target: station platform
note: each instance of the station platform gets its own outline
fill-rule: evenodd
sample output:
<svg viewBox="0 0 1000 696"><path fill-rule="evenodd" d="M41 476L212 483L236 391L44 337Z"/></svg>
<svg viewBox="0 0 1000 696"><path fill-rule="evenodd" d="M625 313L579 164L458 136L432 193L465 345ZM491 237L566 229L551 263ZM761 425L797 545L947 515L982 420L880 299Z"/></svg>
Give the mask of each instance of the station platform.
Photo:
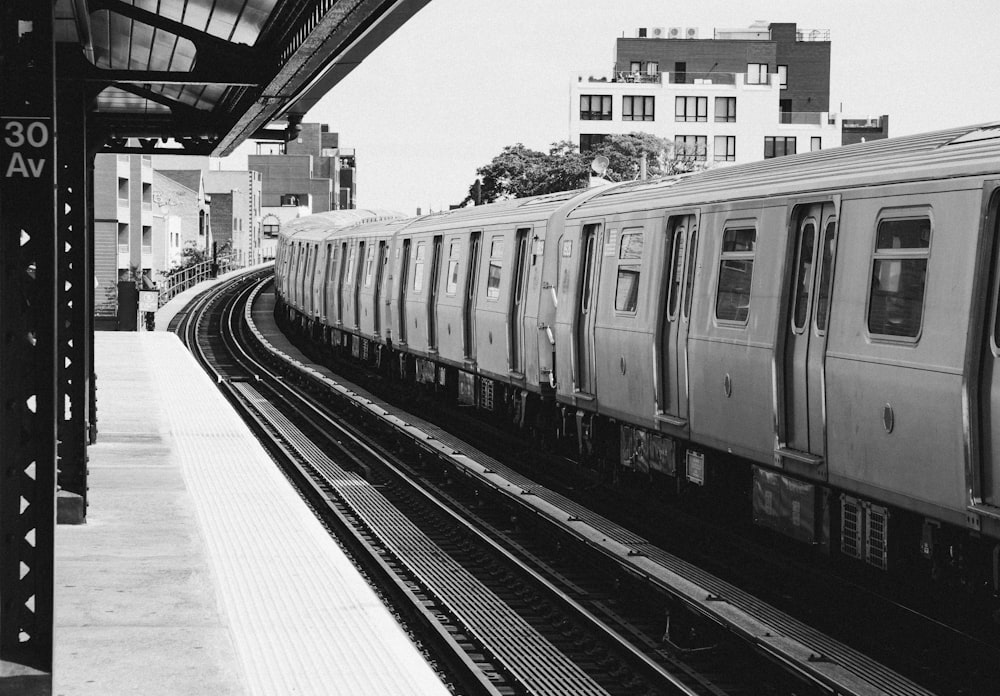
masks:
<svg viewBox="0 0 1000 696"><path fill-rule="evenodd" d="M450 693L362 576L321 526L215 386L173 334L158 331L131 333L101 332L96 335L95 352L99 422L98 442L90 448L89 506L86 525L56 527L54 694L69 696L281 694L443 694Z"/></svg>

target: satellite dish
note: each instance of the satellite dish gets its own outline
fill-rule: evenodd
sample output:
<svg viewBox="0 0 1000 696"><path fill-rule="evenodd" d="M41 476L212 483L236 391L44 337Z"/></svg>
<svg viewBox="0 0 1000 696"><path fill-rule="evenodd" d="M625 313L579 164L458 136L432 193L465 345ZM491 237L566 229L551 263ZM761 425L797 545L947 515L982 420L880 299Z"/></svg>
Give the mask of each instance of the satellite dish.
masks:
<svg viewBox="0 0 1000 696"><path fill-rule="evenodd" d="M599 176L603 176L607 170L609 165L609 158L602 155L598 155L593 160L591 164L592 170Z"/></svg>

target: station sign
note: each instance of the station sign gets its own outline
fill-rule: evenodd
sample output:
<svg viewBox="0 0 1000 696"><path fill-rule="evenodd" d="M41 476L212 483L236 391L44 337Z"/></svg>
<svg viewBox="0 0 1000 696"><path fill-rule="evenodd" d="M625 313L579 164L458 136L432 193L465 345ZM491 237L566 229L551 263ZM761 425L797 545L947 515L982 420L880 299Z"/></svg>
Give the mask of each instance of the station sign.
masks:
<svg viewBox="0 0 1000 696"><path fill-rule="evenodd" d="M139 298L138 309L142 312L153 312L158 311L159 291L153 290L148 291L139 291Z"/></svg>
<svg viewBox="0 0 1000 696"><path fill-rule="evenodd" d="M48 117L22 117L2 116L0 120L0 172L5 179L37 179L53 176L52 165L53 148L52 139L52 119Z"/></svg>

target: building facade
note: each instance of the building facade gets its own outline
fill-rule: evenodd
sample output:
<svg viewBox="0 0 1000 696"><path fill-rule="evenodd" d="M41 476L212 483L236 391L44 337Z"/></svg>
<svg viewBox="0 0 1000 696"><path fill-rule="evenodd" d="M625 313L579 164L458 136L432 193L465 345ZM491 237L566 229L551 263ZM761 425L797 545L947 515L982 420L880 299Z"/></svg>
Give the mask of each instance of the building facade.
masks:
<svg viewBox="0 0 1000 696"><path fill-rule="evenodd" d="M236 255L238 263L249 265L261 262L261 221L262 189L260 172L254 171L206 171L204 175L206 193L210 198L210 220L213 242L218 251L228 248Z"/></svg>
<svg viewBox="0 0 1000 696"><path fill-rule="evenodd" d="M326 124L302 123L296 137L287 142L260 142L257 146L257 154L248 156L248 166L252 171L259 172L262 180L265 254L271 248L282 223L298 216L335 210L356 208L356 158L354 149L339 147L339 133L330 133Z"/></svg>
<svg viewBox="0 0 1000 696"><path fill-rule="evenodd" d="M210 219L210 197L206 194L202 170L153 170L154 239L158 226L164 229L165 245L171 263L168 268L182 264L181 257L184 249L188 248L205 253L211 252L212 242Z"/></svg>
<svg viewBox="0 0 1000 696"><path fill-rule="evenodd" d="M100 154L95 157L94 180L94 222L95 328L116 328L117 316L117 281L143 280L148 286L153 283L156 275L161 269L154 256L153 172L149 156Z"/></svg>
<svg viewBox="0 0 1000 696"><path fill-rule="evenodd" d="M799 31L794 23L758 23L748 28L715 30L712 38L701 39L697 28L651 27L637 29L633 38L618 38L612 75L576 74L571 86L570 137L584 150L592 149L608 135L641 131L674 141L674 155L703 165L745 162L839 146L844 142L844 125L839 115L830 112L830 40L828 31ZM887 136L887 116L884 120L883 136Z"/></svg>

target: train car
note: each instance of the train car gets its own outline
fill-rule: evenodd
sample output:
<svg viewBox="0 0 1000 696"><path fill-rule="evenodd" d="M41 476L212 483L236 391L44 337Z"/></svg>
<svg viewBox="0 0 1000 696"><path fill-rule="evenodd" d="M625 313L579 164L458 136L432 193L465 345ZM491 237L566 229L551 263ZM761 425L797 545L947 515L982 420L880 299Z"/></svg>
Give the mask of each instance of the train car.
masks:
<svg viewBox="0 0 1000 696"><path fill-rule="evenodd" d="M792 156L694 174L489 205L351 232L375 259L386 249L389 295L359 295L359 305L387 303L392 331L367 333L402 366L396 373L411 380L462 385L444 393L488 412L498 411L492 391L499 387L509 415L533 433L543 429L586 462L670 479L708 499L747 494L757 524L878 569L921 569L997 595L1000 585L1000 459L991 444L1000 437L999 301L1000 124L988 124ZM322 252L316 239L305 233L284 238L277 268L279 301L297 321L318 317L305 288Z"/></svg>

